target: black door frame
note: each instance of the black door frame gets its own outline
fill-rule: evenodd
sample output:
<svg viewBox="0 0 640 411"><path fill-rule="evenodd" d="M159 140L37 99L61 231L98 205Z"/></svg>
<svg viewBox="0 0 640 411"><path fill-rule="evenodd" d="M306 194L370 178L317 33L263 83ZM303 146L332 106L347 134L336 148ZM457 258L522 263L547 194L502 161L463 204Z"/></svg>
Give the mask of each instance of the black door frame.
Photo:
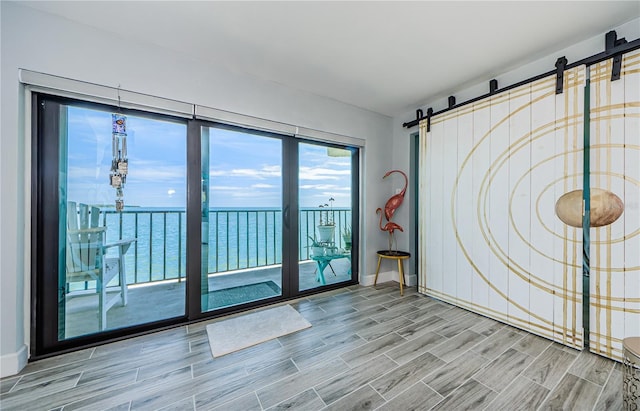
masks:
<svg viewBox="0 0 640 411"><path fill-rule="evenodd" d="M30 361L38 359L203 320L321 292L358 283L359 189L359 148L301 139L297 137L266 133L281 138L283 142L283 247L283 275L283 296L209 312L200 312L201 254L201 127L221 125L200 120L182 118L44 94L33 93L32 112L31 263L31 345ZM106 111L118 111L126 115L133 115L185 124L187 128L186 142L187 146L187 196L186 213L187 217L186 262L187 284L184 315L163 320L81 336L66 340L58 338L60 316L60 294L57 274L64 268L65 254L58 251L60 243L59 214L59 179L61 108L64 104ZM351 150L352 156L352 276L350 281L318 287L300 292L298 288L298 179L298 145L300 141ZM237 127L258 135L265 132Z"/></svg>

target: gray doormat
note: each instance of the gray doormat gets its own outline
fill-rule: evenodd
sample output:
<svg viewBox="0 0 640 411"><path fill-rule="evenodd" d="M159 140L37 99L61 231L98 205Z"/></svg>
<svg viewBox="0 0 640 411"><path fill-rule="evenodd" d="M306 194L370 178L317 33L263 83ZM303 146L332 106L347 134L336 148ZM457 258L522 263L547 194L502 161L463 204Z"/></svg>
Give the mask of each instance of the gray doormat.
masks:
<svg viewBox="0 0 640 411"><path fill-rule="evenodd" d="M266 281L257 283L238 286L209 292L208 307L209 310L219 308L241 304L264 299L281 295L281 289L277 284L272 281Z"/></svg>

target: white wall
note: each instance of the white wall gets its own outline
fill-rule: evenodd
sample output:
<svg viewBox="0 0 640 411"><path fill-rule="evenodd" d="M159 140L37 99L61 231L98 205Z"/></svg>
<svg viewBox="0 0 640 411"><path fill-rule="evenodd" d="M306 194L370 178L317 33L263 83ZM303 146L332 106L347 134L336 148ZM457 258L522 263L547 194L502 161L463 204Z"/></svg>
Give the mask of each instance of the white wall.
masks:
<svg viewBox="0 0 640 411"><path fill-rule="evenodd" d="M408 169L410 160L410 135L418 131L418 126L409 129L402 127L403 123L414 120L416 116L416 109L422 109L425 115L428 107L432 107L435 112L444 109L448 106L448 95L454 95L458 103L489 93L489 81L494 78L498 80L499 89L555 69L555 62L559 57L566 56L569 64L604 51L605 45L605 31L602 34L586 40L508 72L504 73L497 72L483 83L460 90L452 90L441 98L428 103L421 107L416 107L393 119L393 139L394 143L393 160L393 167ZM630 41L640 38L640 19L636 19L617 27L613 27L609 30L616 30L618 39L625 38ZM416 227L412 227L411 235L398 236L400 249L409 249L410 240ZM409 227L410 214L406 211L397 214L397 223L404 227ZM409 190L405 199L406 204L415 201L414 193ZM430 82L436 81L439 79L423 79L419 81Z"/></svg>
<svg viewBox="0 0 640 411"><path fill-rule="evenodd" d="M363 230L361 234L363 252L360 269L361 275L375 270L375 250L384 247L386 240L377 229L367 229L377 224L374 211L388 196L378 188L382 174L392 166L391 145L392 123L391 118L240 73L231 72L222 66L208 65L183 55L151 45L132 42L126 39L10 2L2 1L0 5L1 31L1 67L0 218L0 376L11 375L20 370L26 360L30 318L29 271L30 247L28 241L30 213L28 172L32 164L25 158L26 142L30 137L25 135L23 90L18 81L18 69L21 68L134 91L207 106L319 130L365 139L362 214ZM113 63L116 49L123 63Z"/></svg>

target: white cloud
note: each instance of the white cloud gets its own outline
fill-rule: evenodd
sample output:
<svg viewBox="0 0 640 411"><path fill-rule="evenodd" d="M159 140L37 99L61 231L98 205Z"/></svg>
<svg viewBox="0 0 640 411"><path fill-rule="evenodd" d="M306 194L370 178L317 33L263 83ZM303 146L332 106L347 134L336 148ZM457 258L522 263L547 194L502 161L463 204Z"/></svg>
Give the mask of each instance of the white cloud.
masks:
<svg viewBox="0 0 640 411"><path fill-rule="evenodd" d="M235 198L254 198L261 201L258 201L254 204L252 205L256 206L260 206L265 195L266 194L262 192L243 190L238 190L231 193L231 195Z"/></svg>
<svg viewBox="0 0 640 411"><path fill-rule="evenodd" d="M219 170L211 170L209 174L211 178L216 177L247 177L259 179L264 179L272 177L281 177L281 167L278 165L266 165L259 169L253 169L249 168L243 169Z"/></svg>
<svg viewBox="0 0 640 411"><path fill-rule="evenodd" d="M235 191L240 189L240 187L234 186L226 186L214 185L210 185L210 191Z"/></svg>
<svg viewBox="0 0 640 411"><path fill-rule="evenodd" d="M341 189L340 186L333 184L304 184L306 185L301 185L298 187L302 190L336 190Z"/></svg>
<svg viewBox="0 0 640 411"><path fill-rule="evenodd" d="M146 180L154 182L162 181L163 182L174 181L179 180L186 184L186 171L184 166L167 166L159 167L161 166L151 167L139 168L129 165L129 173L127 177L127 181L132 180Z"/></svg>
<svg viewBox="0 0 640 411"><path fill-rule="evenodd" d="M300 180L339 180L345 176L349 176L351 174L350 170L338 170L326 168L318 167L306 167L302 166L304 167L300 167Z"/></svg>
<svg viewBox="0 0 640 411"><path fill-rule="evenodd" d="M339 198L351 198L351 193L349 189L349 192L334 192L336 191L328 192L322 192L324 193L317 195L324 198L332 197L337 200Z"/></svg>
<svg viewBox="0 0 640 411"><path fill-rule="evenodd" d="M350 169L351 167L351 160L349 159L329 159L331 160L327 160L324 164L328 166L343 167Z"/></svg>

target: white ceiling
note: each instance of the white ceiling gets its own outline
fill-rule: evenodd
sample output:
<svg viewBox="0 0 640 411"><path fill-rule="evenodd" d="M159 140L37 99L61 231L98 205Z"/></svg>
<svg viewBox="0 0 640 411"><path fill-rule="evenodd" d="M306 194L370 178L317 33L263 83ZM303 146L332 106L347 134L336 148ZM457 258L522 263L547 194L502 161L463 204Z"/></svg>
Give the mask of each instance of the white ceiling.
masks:
<svg viewBox="0 0 640 411"><path fill-rule="evenodd" d="M69 2L43 1L22 4L124 36L176 50L212 64L222 64L231 69L391 116L411 110L429 101L447 96L467 86L487 81L497 75L602 33L640 16L640 1L541 1L486 2L482 1L362 2L277 2L149 1L133 2L73 1Z"/></svg>

